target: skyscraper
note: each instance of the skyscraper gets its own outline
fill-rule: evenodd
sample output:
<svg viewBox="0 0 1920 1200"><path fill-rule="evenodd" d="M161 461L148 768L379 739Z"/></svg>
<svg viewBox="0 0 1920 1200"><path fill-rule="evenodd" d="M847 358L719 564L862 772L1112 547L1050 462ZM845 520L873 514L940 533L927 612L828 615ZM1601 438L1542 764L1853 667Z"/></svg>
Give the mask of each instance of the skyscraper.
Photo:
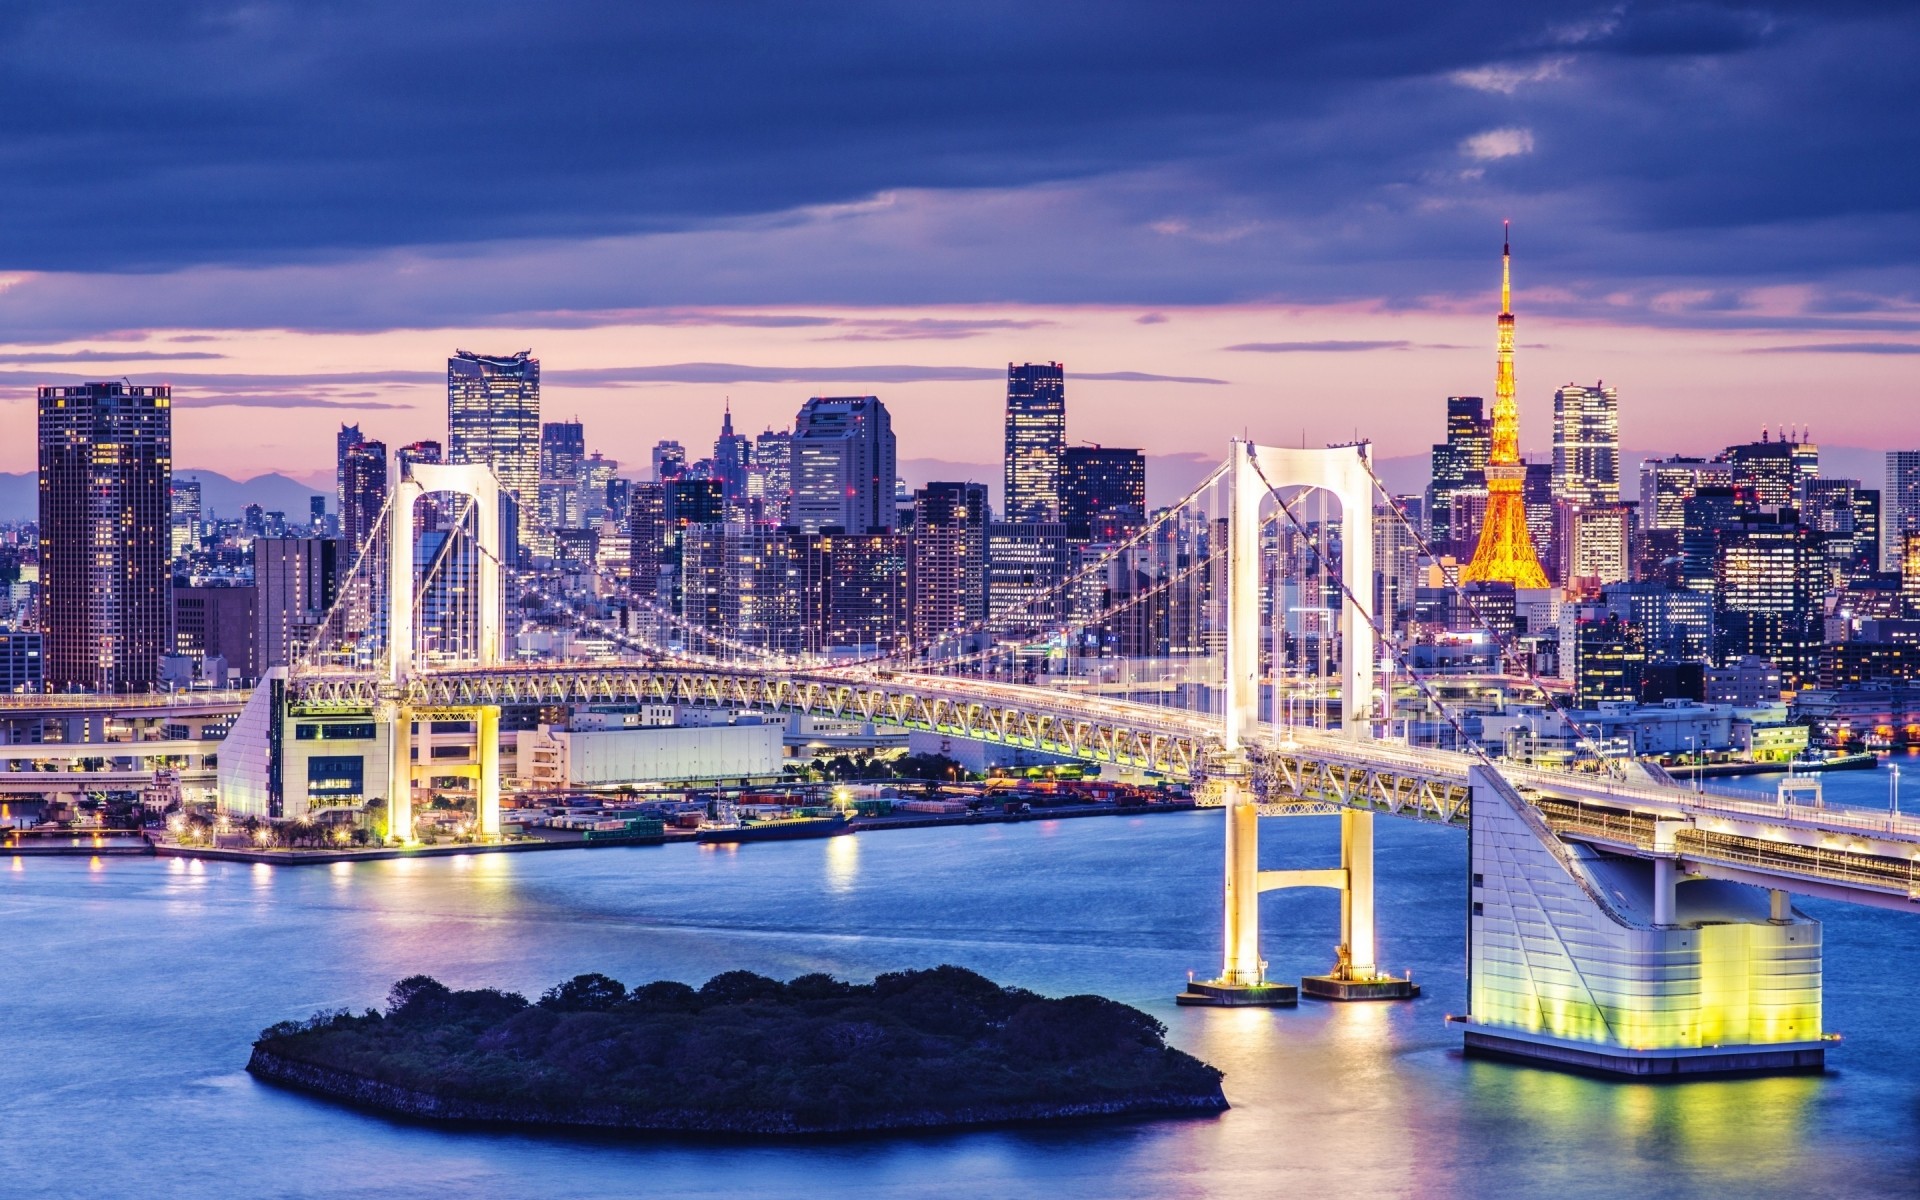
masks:
<svg viewBox="0 0 1920 1200"><path fill-rule="evenodd" d="M365 439L357 424L349 425L343 423L336 435L336 513L344 515L347 488L346 479L346 463L348 454L352 447L361 443Z"/></svg>
<svg viewBox="0 0 1920 1200"><path fill-rule="evenodd" d="M356 562L369 539L374 535L388 493L388 473L386 445L378 440L362 440L347 448L340 463L340 525L348 569Z"/></svg>
<svg viewBox="0 0 1920 1200"><path fill-rule="evenodd" d="M1683 528L1685 503L1702 487L1731 488L1732 470L1729 464L1688 457L1674 457L1668 459L1643 461L1640 470L1640 513L1643 526L1650 530L1679 530Z"/></svg>
<svg viewBox="0 0 1920 1200"><path fill-rule="evenodd" d="M1907 535L1920 530L1920 450L1885 452L1885 484L1881 494L1881 533L1883 570L1900 571Z"/></svg>
<svg viewBox="0 0 1920 1200"><path fill-rule="evenodd" d="M1087 446L1066 448L1061 455L1060 490L1061 521L1068 526L1069 536L1082 541L1115 542L1144 527L1146 508L1145 460L1141 450Z"/></svg>
<svg viewBox="0 0 1920 1200"><path fill-rule="evenodd" d="M676 440L662 440L655 445L650 455L654 482L663 482L680 477L686 470L687 460L684 447Z"/></svg>
<svg viewBox="0 0 1920 1200"><path fill-rule="evenodd" d="M540 460L540 362L527 350L508 356L489 356L460 349L448 362L448 461L453 464L488 463L513 501L515 523L504 527L515 547L525 540L521 534L532 518L520 516L537 504Z"/></svg>
<svg viewBox="0 0 1920 1200"><path fill-rule="evenodd" d="M1723 667L1749 656L1765 659L1778 667L1791 688L1811 682L1824 632L1822 601L1827 585L1818 537L1798 523L1797 515L1789 508L1776 515L1747 513L1733 519L1721 530L1716 553L1714 580L1714 660Z"/></svg>
<svg viewBox="0 0 1920 1200"><path fill-rule="evenodd" d="M1768 508L1799 505L1805 481L1818 477L1817 446L1799 440L1771 439L1763 428L1760 441L1728 447L1718 459L1730 468L1733 486L1742 504Z"/></svg>
<svg viewBox="0 0 1920 1200"><path fill-rule="evenodd" d="M875 396L859 397L815 397L808 400L798 415L791 443L792 501L790 523L811 534L833 527L852 534L893 528L895 522L894 485L896 470L896 443L886 408Z"/></svg>
<svg viewBox="0 0 1920 1200"><path fill-rule="evenodd" d="M981 483L931 482L914 493L910 565L911 631L914 647L928 649L951 632L984 620L986 599L986 546L987 488Z"/></svg>
<svg viewBox="0 0 1920 1200"><path fill-rule="evenodd" d="M1553 491L1557 498L1585 505L1618 503L1620 498L1618 400L1617 389L1598 382L1590 387L1568 383L1555 392L1554 403Z"/></svg>
<svg viewBox="0 0 1920 1200"><path fill-rule="evenodd" d="M45 681L55 690L127 691L145 689L158 680L159 658L168 648L170 569L171 394L168 386L137 386L121 382L91 382L76 386L42 387L38 392L39 549L41 570Z"/></svg>
<svg viewBox="0 0 1920 1200"><path fill-rule="evenodd" d="M1441 551L1449 544L1466 546L1476 530L1465 520L1454 521L1454 493L1483 487L1491 440L1491 426L1485 416L1483 398L1475 396L1449 396L1446 401L1446 441L1431 447L1431 483L1427 493L1428 539Z"/></svg>
<svg viewBox="0 0 1920 1200"><path fill-rule="evenodd" d="M713 463L715 474L722 484L725 501L730 507L741 507L746 503L748 471L752 459L750 439L733 431L729 399L723 410L723 423L715 443Z"/></svg>
<svg viewBox="0 0 1920 1200"><path fill-rule="evenodd" d="M539 501L540 528L530 539L537 553L552 556L552 531L563 528L579 528L584 525L582 467L585 460L584 427L578 420L544 423L541 428Z"/></svg>
<svg viewBox="0 0 1920 1200"><path fill-rule="evenodd" d="M252 544L256 617L259 623L256 646L260 668L287 665L299 658L320 631L337 599L336 587L350 565L338 563L339 544L334 538L297 538L256 538ZM320 650L334 650L335 646L321 646Z"/></svg>
<svg viewBox="0 0 1920 1200"><path fill-rule="evenodd" d="M1060 521L1060 463L1065 444L1064 368L1060 363L1010 365L1008 369L1007 400L1005 422L1005 462L1004 521L1016 523L1043 523Z"/></svg>
<svg viewBox="0 0 1920 1200"><path fill-rule="evenodd" d="M1503 242L1501 299L1502 307L1498 320L1496 391L1487 474L1488 504L1474 557L1461 574L1462 582L1498 582L1526 588L1545 588L1550 584L1540 564L1527 525L1523 492L1525 466L1519 456L1518 417L1514 375L1515 318L1511 310L1510 240Z"/></svg>
<svg viewBox="0 0 1920 1200"><path fill-rule="evenodd" d="M790 523L792 436L789 431L767 429L755 438L753 453L754 466L761 476L761 508L759 519L767 524L781 526Z"/></svg>

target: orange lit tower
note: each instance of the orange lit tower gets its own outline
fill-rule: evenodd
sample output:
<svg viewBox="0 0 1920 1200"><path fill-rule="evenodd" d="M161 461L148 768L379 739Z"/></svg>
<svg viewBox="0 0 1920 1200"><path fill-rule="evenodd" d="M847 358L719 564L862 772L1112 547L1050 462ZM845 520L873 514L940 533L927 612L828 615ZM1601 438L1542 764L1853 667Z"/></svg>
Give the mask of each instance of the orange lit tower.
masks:
<svg viewBox="0 0 1920 1200"><path fill-rule="evenodd" d="M1490 453L1485 473L1489 500L1474 557L1462 573L1462 582L1500 582L1519 588L1545 588L1550 586L1529 535L1522 489L1526 470L1519 454L1518 419L1514 374L1514 316L1511 310L1510 237L1503 222L1502 307L1498 319L1498 348L1495 402L1493 410Z"/></svg>

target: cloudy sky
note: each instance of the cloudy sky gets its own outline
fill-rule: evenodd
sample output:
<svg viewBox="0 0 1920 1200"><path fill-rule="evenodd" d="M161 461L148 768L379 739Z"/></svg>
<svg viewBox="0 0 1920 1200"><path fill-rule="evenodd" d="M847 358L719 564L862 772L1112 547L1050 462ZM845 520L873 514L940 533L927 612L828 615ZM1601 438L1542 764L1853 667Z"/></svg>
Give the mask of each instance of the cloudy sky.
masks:
<svg viewBox="0 0 1920 1200"><path fill-rule="evenodd" d="M1710 450L1778 424L1807 425L1823 444L1920 445L1920 9L1912 4L1238 3L635 2L10 0L0 7L0 417L30 429L32 384L121 376L177 386L176 460L233 474L331 475L332 428L346 419L393 443L444 434L444 358L451 349L534 350L544 363L548 414L586 419L590 444L635 464L659 437L710 444L724 397L748 429L786 424L806 395L875 392L889 403L905 458L995 464L1005 363L1056 358L1068 367L1072 438L1211 457L1232 432L1297 443L1371 436L1384 456L1416 453L1440 435L1442 396L1490 391L1500 219L1513 219L1526 445L1544 447L1553 386L1602 378L1620 386L1629 448ZM30 439L0 442L0 470L31 469Z"/></svg>

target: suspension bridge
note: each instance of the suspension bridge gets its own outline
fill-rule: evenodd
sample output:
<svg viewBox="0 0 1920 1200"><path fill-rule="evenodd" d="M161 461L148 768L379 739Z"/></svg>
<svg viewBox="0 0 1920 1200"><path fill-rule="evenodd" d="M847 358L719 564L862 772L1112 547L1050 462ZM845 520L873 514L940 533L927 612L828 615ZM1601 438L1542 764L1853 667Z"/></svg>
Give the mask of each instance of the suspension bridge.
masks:
<svg viewBox="0 0 1920 1200"><path fill-rule="evenodd" d="M1461 828L1469 835L1469 1048L1640 1076L1816 1067L1823 1063L1821 926L1792 907L1796 894L1904 910L1919 902L1920 820L1680 784L1657 769L1593 756L1561 771L1516 766L1485 753L1416 662L1376 591L1375 531L1420 538L1373 470L1367 443L1306 450L1234 440L1227 461L1184 498L1044 590L894 653L803 653L781 638L707 626L652 603L630 627L595 631L619 648L588 661L525 660L507 653L500 486L486 467L412 465L299 663L272 673L248 702L220 758L222 805L277 818L302 805L312 753L362 753L387 803L392 838L409 840L420 765L410 750L416 721L472 720L478 733L477 821L483 838L500 835L499 713L504 706L648 701L843 718L1011 746L1191 784L1203 804L1224 809L1222 967L1216 978L1190 982L1183 1003L1230 1005L1412 997L1416 985L1377 960L1374 923L1374 821L1381 815ZM1342 898L1338 952L1329 972L1294 985L1270 979L1260 949L1261 894L1296 887L1334 888ZM1317 816L1341 822L1341 859L1316 870L1261 869L1260 818ZM431 555L420 552L421 501L457 513Z"/></svg>

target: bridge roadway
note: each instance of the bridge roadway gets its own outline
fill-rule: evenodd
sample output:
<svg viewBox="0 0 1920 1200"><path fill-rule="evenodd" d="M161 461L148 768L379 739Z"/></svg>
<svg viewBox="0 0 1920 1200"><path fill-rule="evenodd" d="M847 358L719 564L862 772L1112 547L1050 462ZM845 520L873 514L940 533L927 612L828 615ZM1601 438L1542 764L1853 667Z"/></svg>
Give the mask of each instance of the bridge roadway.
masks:
<svg viewBox="0 0 1920 1200"><path fill-rule="evenodd" d="M1021 747L1202 784L1221 750L1221 720L1208 714L1024 685L911 673L672 664L548 663L423 672L397 691L366 674L304 672L289 679L289 701L297 711L371 711L386 699L423 711L490 705L644 701L706 704L869 721L893 727ZM1596 774L1548 771L1502 765L1500 770L1561 838L1640 858L1672 858L1681 874L1738 881L1778 890L1904 910L1920 907L1920 820L1847 807L1784 807L1755 793L1753 799L1657 782L1631 783ZM1303 815L1358 808L1451 825L1464 825L1469 808L1468 769L1481 760L1468 753L1356 740L1317 730L1274 730L1248 746L1262 815Z"/></svg>

